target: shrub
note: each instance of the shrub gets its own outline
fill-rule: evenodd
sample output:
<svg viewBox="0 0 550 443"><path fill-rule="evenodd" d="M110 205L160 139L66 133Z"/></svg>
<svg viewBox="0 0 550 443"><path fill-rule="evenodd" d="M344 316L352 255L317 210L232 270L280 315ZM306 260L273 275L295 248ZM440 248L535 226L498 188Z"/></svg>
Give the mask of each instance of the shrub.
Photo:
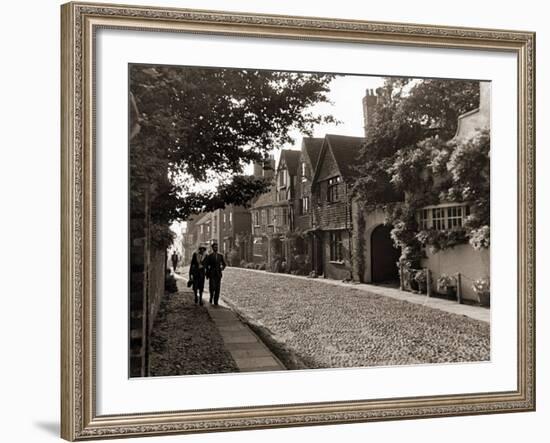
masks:
<svg viewBox="0 0 550 443"><path fill-rule="evenodd" d="M446 290L448 288L457 286L456 285L456 283L455 278L449 276L445 274L441 274L437 281L438 288L442 290Z"/></svg>
<svg viewBox="0 0 550 443"><path fill-rule="evenodd" d="M419 284L426 284L427 282L427 278L425 270L418 270L414 275L414 280Z"/></svg>
<svg viewBox="0 0 550 443"><path fill-rule="evenodd" d="M178 291L176 280L172 274L171 273L169 269L166 269L165 274L165 281L164 288L165 286L165 291L169 293L174 293Z"/></svg>

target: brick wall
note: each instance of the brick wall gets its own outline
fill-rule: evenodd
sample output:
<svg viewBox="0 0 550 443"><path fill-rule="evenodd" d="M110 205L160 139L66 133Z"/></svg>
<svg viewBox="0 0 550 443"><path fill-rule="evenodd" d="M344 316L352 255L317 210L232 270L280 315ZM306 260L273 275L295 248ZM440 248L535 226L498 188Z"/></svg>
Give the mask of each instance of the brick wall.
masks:
<svg viewBox="0 0 550 443"><path fill-rule="evenodd" d="M165 270L166 262L166 251L154 246L150 241L147 210L142 211L138 208L132 207L130 218L130 284L129 367L130 376L135 377L148 376L148 340L164 291Z"/></svg>

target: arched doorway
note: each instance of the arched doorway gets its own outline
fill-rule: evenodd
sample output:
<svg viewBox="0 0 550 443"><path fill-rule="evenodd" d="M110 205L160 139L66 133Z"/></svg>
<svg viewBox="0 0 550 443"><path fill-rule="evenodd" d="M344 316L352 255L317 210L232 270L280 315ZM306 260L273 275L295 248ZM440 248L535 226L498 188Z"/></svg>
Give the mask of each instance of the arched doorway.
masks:
<svg viewBox="0 0 550 443"><path fill-rule="evenodd" d="M372 283L390 283L399 281L399 274L397 265L400 255L400 250L394 246L390 234L393 227L385 225L378 225L373 231L371 235L371 261Z"/></svg>

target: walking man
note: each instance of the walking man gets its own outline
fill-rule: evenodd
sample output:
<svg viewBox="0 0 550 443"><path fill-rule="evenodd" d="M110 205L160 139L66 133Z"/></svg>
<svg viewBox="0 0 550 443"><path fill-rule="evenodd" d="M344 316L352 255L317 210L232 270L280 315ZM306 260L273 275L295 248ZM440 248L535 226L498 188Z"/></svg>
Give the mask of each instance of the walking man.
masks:
<svg viewBox="0 0 550 443"><path fill-rule="evenodd" d="M218 305L220 294L222 275L226 265L223 255L218 253L218 244L214 242L212 245L212 252L206 259L206 276L209 280L210 304Z"/></svg>
<svg viewBox="0 0 550 443"><path fill-rule="evenodd" d="M177 252L174 250L171 256L172 265L174 274L176 273L176 270L179 259Z"/></svg>

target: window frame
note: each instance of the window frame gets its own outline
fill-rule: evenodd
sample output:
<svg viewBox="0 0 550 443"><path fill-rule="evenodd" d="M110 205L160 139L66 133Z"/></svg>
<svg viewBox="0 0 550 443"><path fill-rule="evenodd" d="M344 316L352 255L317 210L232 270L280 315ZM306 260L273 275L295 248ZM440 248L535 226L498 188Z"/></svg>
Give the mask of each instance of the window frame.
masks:
<svg viewBox="0 0 550 443"><path fill-rule="evenodd" d="M326 196L327 202L333 203L340 201L340 197L339 186L341 182L340 176L336 176L331 178L327 180L327 192Z"/></svg>
<svg viewBox="0 0 550 443"><path fill-rule="evenodd" d="M427 230L431 229L439 231L446 231L459 230L463 228L466 219L470 214L470 205L467 201L460 203L445 203L438 205L432 205L423 207L417 211L417 221L419 230Z"/></svg>
<svg viewBox="0 0 550 443"><path fill-rule="evenodd" d="M307 196L303 196L300 200L300 215L305 215L309 214L310 210L311 210L310 197L306 195Z"/></svg>
<svg viewBox="0 0 550 443"><path fill-rule="evenodd" d="M345 262L344 254L342 230L335 231L329 231L329 252L330 262L341 263Z"/></svg>

